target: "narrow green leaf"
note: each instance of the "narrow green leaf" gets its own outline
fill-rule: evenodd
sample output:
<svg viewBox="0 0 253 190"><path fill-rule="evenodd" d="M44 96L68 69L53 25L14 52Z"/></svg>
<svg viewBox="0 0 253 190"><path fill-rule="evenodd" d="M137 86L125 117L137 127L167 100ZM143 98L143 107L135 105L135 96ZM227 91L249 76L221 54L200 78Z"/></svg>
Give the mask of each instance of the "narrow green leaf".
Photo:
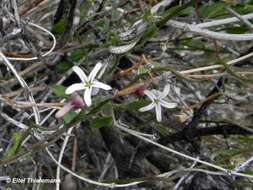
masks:
<svg viewBox="0 0 253 190"><path fill-rule="evenodd" d="M225 4L221 2L217 2L215 3L214 3L210 5L203 6L200 10L200 16L203 18L209 18L216 17L221 15L226 14L226 12L224 8Z"/></svg>
<svg viewBox="0 0 253 190"><path fill-rule="evenodd" d="M242 25L240 26L236 26L226 27L225 30L227 33L239 34L243 34L247 32L249 29L246 25Z"/></svg>
<svg viewBox="0 0 253 190"><path fill-rule="evenodd" d="M151 24L148 28L147 30L142 37L142 43L144 43L148 41L153 37L154 37L158 30L158 29L155 24Z"/></svg>
<svg viewBox="0 0 253 190"><path fill-rule="evenodd" d="M56 67L58 72L61 74L62 74L68 71L73 65L73 64L69 62L62 60L64 61L60 61L57 65Z"/></svg>
<svg viewBox="0 0 253 190"><path fill-rule="evenodd" d="M133 110L137 110L141 108L142 107L146 106L148 103L145 99L140 99L140 100L132 102L127 104L121 105L123 108Z"/></svg>
<svg viewBox="0 0 253 190"><path fill-rule="evenodd" d="M5 154L5 158L8 158L16 154L22 142L22 135L23 134L14 132L12 136L12 144L11 146Z"/></svg>
<svg viewBox="0 0 253 190"><path fill-rule="evenodd" d="M74 61L76 62L80 60L85 56L86 52L82 49L79 49L75 51L71 54L70 58Z"/></svg>
<svg viewBox="0 0 253 190"><path fill-rule="evenodd" d="M63 98L68 98L68 97L65 93L66 88L64 86L60 85L53 85L51 86L50 87L50 88L56 96Z"/></svg>
<svg viewBox="0 0 253 190"><path fill-rule="evenodd" d="M91 121L91 127L94 128L100 128L106 126L112 126L113 124L113 120L111 116L105 116L107 117L102 117L96 118Z"/></svg>
<svg viewBox="0 0 253 190"><path fill-rule="evenodd" d="M162 27L165 23L174 16L179 16L185 13L183 11L192 6L194 1L193 0L185 4L181 5L177 5L172 7L165 11L160 15L162 19L157 23L158 28L159 27Z"/></svg>
<svg viewBox="0 0 253 190"><path fill-rule="evenodd" d="M64 121L66 125L67 124L73 121L78 115L75 111L71 111L67 113L66 113L63 118Z"/></svg>
<svg viewBox="0 0 253 190"><path fill-rule="evenodd" d="M97 25L97 26L101 31L105 32L105 33L109 31L110 27L110 22L108 18L104 18L100 20L99 20L96 25Z"/></svg>
<svg viewBox="0 0 253 190"><path fill-rule="evenodd" d="M149 18L153 16L151 10L152 9L147 9L149 10L145 11L143 18L143 20L149 22L150 20L148 19L151 19Z"/></svg>
<svg viewBox="0 0 253 190"><path fill-rule="evenodd" d="M66 23L66 19L64 18L62 19L57 23L53 26L52 31L53 33L58 34L62 34L64 32Z"/></svg>

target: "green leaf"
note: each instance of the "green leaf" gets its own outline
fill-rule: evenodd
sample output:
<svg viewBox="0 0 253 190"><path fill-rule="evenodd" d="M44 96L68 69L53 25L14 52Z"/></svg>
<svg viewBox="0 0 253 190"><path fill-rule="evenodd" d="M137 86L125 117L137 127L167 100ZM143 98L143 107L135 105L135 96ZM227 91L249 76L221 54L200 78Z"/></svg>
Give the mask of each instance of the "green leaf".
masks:
<svg viewBox="0 0 253 190"><path fill-rule="evenodd" d="M108 42L110 42L110 45L115 45L115 46L120 44L121 42L121 41L118 35L113 32L109 32L108 37Z"/></svg>
<svg viewBox="0 0 253 190"><path fill-rule="evenodd" d="M112 9L111 14L112 21L117 21L121 19L120 15L121 15L119 11L116 9Z"/></svg>
<svg viewBox="0 0 253 190"><path fill-rule="evenodd" d="M227 33L238 34L242 34L247 32L248 31L248 27L245 25L241 25L243 26L236 26L226 27L225 30Z"/></svg>
<svg viewBox="0 0 253 190"><path fill-rule="evenodd" d="M142 43L144 43L151 39L153 37L154 37L158 30L158 29L155 24L151 24L148 28L147 30L142 37L143 41L142 39Z"/></svg>
<svg viewBox="0 0 253 190"><path fill-rule="evenodd" d="M234 148L235 149L223 150L219 150L214 153L215 156L216 154L216 157L219 156L223 157L221 158L225 157L223 158L227 157L231 157L241 153L243 150Z"/></svg>
<svg viewBox="0 0 253 190"><path fill-rule="evenodd" d="M190 7L194 6L193 5L194 0L191 1L182 5L177 5L172 7L167 10L165 10L161 15L160 13L161 19L157 24L158 27L160 27L167 23L167 21L173 17L174 16L179 16L186 13L183 12Z"/></svg>
<svg viewBox="0 0 253 190"><path fill-rule="evenodd" d="M62 60L64 61L60 61L57 65L56 67L58 72L61 74L62 74L68 71L73 65L73 64L69 62Z"/></svg>
<svg viewBox="0 0 253 190"><path fill-rule="evenodd" d="M12 144L11 146L5 154L5 158L8 158L16 154L22 142L22 135L23 134L14 132L12 136Z"/></svg>
<svg viewBox="0 0 253 190"><path fill-rule="evenodd" d="M161 134L161 135L165 136L169 134L170 134L171 130L170 132L171 128L170 127L161 125L159 122L156 126L156 127L159 131Z"/></svg>
<svg viewBox="0 0 253 190"><path fill-rule="evenodd" d="M58 34L62 34L64 32L66 23L66 19L64 18L62 19L53 26L52 31L53 33Z"/></svg>
<svg viewBox="0 0 253 190"><path fill-rule="evenodd" d="M109 19L105 18L104 18L100 20L99 20L96 25L97 25L98 28L105 33L107 33L109 31L110 27L110 23Z"/></svg>
<svg viewBox="0 0 253 190"><path fill-rule="evenodd" d="M151 17L153 16L151 10L152 9L147 9L149 10L145 11L143 18L143 20L149 22Z"/></svg>
<svg viewBox="0 0 253 190"><path fill-rule="evenodd" d="M210 18L219 16L225 14L225 12L226 12L224 8L225 4L220 2L216 2L218 3L214 3L210 5L203 6L200 10L200 16L203 18Z"/></svg>
<svg viewBox="0 0 253 190"><path fill-rule="evenodd" d="M63 98L68 98L68 97L65 93L66 88L64 86L60 85L53 85L51 86L50 87L50 88L56 96Z"/></svg>
<svg viewBox="0 0 253 190"><path fill-rule="evenodd" d="M96 118L92 120L91 121L91 127L94 128L100 128L106 126L112 126L113 124L113 120L111 116L105 116L107 117L102 117Z"/></svg>
<svg viewBox="0 0 253 190"><path fill-rule="evenodd" d="M144 74L148 72L150 71L148 70L142 65L138 68L138 73L143 74Z"/></svg>
<svg viewBox="0 0 253 190"><path fill-rule="evenodd" d="M70 58L74 61L76 62L80 60L84 57L86 53L83 49L80 49L75 51L71 54Z"/></svg>
<svg viewBox="0 0 253 190"><path fill-rule="evenodd" d="M66 125L67 124L73 121L78 115L75 111L71 111L67 113L66 113L63 118L64 121Z"/></svg>
<svg viewBox="0 0 253 190"><path fill-rule="evenodd" d="M187 46L193 48L201 49L205 49L205 47L206 43L204 43L199 39L193 39L195 38L187 40L186 40L183 42L182 43L183 46Z"/></svg>
<svg viewBox="0 0 253 190"><path fill-rule="evenodd" d="M80 10L80 17L81 21L85 21L83 20L87 19L87 14L90 9L90 6L92 6L92 2L90 1L86 1L85 3L81 3Z"/></svg>
<svg viewBox="0 0 253 190"><path fill-rule="evenodd" d="M245 14L249 13L253 11L253 5L246 4L245 6L244 4L244 6L241 11L239 8L238 13L241 14Z"/></svg>
<svg viewBox="0 0 253 190"><path fill-rule="evenodd" d="M145 99L141 99L137 101L136 101L126 104L122 105L124 108L132 110L137 110L141 108L142 107L146 106L148 103Z"/></svg>
<svg viewBox="0 0 253 190"><path fill-rule="evenodd" d="M103 109L104 107L105 106L110 103L112 99L110 98L106 99L101 101L99 97L97 98L96 98L94 102L98 102L100 103L95 103L95 107L91 106L93 107L92 110L86 115L93 115L97 113Z"/></svg>

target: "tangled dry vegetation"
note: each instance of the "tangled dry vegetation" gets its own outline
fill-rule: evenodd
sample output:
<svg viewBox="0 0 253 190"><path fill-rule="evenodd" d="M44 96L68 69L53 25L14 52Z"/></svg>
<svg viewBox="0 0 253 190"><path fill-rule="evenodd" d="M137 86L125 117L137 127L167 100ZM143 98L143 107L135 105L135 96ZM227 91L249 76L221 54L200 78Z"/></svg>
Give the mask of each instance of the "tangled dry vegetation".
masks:
<svg viewBox="0 0 253 190"><path fill-rule="evenodd" d="M19 0L0 0L0 7L0 189L62 189L66 190L79 189L127 189L160 190L164 189L185 190L210 190L253 189L253 169L251 165L253 161L253 121L253 86L252 82L253 32L253 0L247 0L148 0Z"/></svg>

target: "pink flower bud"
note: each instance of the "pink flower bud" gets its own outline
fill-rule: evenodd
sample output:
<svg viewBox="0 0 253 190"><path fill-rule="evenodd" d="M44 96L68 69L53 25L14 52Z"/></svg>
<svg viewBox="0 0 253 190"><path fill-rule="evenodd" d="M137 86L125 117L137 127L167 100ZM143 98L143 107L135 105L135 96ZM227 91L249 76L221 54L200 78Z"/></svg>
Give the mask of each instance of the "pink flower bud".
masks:
<svg viewBox="0 0 253 190"><path fill-rule="evenodd" d="M72 104L72 102L68 102L68 103L64 105L61 109L56 112L55 117L57 118L61 118L67 113L74 107Z"/></svg>
<svg viewBox="0 0 253 190"><path fill-rule="evenodd" d="M138 89L137 88L135 92L137 95L144 96L145 95L144 92L146 90L147 86L145 85L140 86Z"/></svg>
<svg viewBox="0 0 253 190"><path fill-rule="evenodd" d="M83 100L77 93L73 93L71 97L69 102L62 107L61 109L56 112L55 117L57 118L61 118L67 113L73 109L73 108L76 109L82 108L86 106L84 101Z"/></svg>
<svg viewBox="0 0 253 190"><path fill-rule="evenodd" d="M73 106L73 107L77 109L82 108L86 106L84 101L83 100L77 93L73 93L70 100Z"/></svg>

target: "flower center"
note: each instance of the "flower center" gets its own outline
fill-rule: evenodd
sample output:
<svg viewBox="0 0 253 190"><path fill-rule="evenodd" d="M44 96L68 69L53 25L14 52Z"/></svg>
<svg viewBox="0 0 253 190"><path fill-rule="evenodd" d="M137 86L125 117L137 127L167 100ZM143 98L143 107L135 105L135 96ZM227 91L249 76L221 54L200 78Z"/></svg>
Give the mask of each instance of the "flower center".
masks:
<svg viewBox="0 0 253 190"><path fill-rule="evenodd" d="M90 81L85 81L84 85L86 86L84 87L90 88L92 86L92 82Z"/></svg>
<svg viewBox="0 0 253 190"><path fill-rule="evenodd" d="M159 103L159 99L154 99L154 103L157 104Z"/></svg>

